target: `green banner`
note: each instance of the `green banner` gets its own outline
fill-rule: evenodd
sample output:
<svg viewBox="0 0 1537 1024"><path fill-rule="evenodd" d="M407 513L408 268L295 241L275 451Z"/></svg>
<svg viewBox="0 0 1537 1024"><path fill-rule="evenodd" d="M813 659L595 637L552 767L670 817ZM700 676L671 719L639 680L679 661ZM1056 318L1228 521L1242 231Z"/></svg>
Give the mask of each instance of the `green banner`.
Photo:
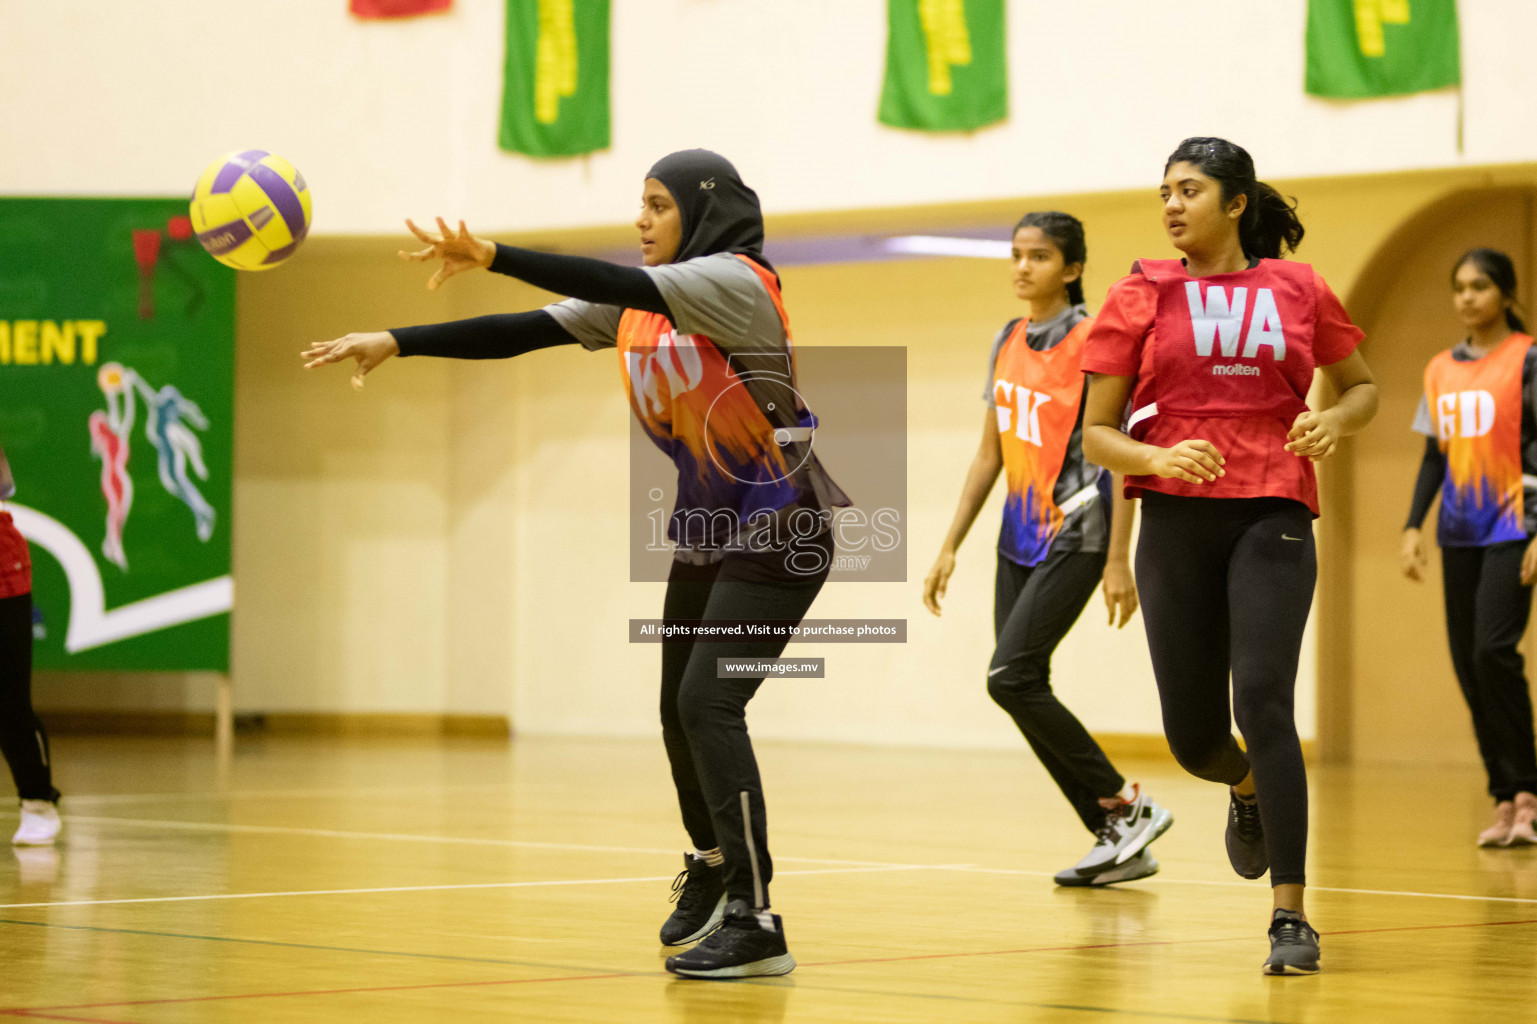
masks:
<svg viewBox="0 0 1537 1024"><path fill-rule="evenodd" d="M1008 114L1008 96L1004 0L888 0L888 39L885 76L878 113L879 122L894 127L932 131L969 131L1004 120Z"/></svg>
<svg viewBox="0 0 1537 1024"><path fill-rule="evenodd" d="M185 199L0 199L0 442L9 458L18 489L7 507L32 547L35 661L42 668L166 671L228 671L234 366L234 273L208 257L193 238Z"/></svg>
<svg viewBox="0 0 1537 1024"><path fill-rule="evenodd" d="M505 65L499 143L503 149L540 157L567 157L609 148L610 142L610 103L609 88L610 0L507 0Z"/></svg>
<svg viewBox="0 0 1537 1024"><path fill-rule="evenodd" d="M1305 92L1322 97L1352 99L1423 92L1460 84L1459 28L1455 0L1309 0L1306 33Z"/></svg>

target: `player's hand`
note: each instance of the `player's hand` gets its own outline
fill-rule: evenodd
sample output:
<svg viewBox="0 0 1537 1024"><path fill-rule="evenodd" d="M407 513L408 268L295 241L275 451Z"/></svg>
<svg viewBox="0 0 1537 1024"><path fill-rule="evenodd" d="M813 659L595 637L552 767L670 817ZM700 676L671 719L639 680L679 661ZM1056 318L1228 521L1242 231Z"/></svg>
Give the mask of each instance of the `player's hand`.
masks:
<svg viewBox="0 0 1537 1024"><path fill-rule="evenodd" d="M1399 553L1399 562L1404 576L1413 581L1420 582L1423 578L1423 571L1427 563L1420 529L1408 528L1403 531ZM1537 567L1537 557L1533 553L1533 547L1528 547L1522 565L1522 576L1524 582L1527 576L1529 563Z"/></svg>
<svg viewBox="0 0 1537 1024"><path fill-rule="evenodd" d="M1182 441L1169 448L1156 448L1152 457L1151 473L1160 477L1179 479L1199 484L1216 480L1219 476L1225 476L1225 458L1213 444L1204 440L1193 439Z"/></svg>
<svg viewBox="0 0 1537 1024"><path fill-rule="evenodd" d="M945 549L939 555L924 582L923 602L934 616L941 616L940 601L945 595L949 579L955 567L955 556L953 551Z"/></svg>
<svg viewBox="0 0 1537 1024"><path fill-rule="evenodd" d="M1288 434L1286 450L1300 457L1306 457L1316 463L1336 452L1340 436L1339 426L1331 410L1316 411L1306 410L1297 417Z"/></svg>
<svg viewBox="0 0 1537 1024"><path fill-rule="evenodd" d="M1139 599L1131 566L1126 559L1113 558L1107 561L1103 575L1102 588L1109 613L1109 624L1122 628L1131 620L1139 606Z"/></svg>
<svg viewBox="0 0 1537 1024"><path fill-rule="evenodd" d="M1520 573L1521 585L1530 586L1537 577L1537 537L1526 549L1523 556Z"/></svg>
<svg viewBox="0 0 1537 1024"><path fill-rule="evenodd" d="M399 353L398 343L390 332L351 333L337 340L315 343L300 355L307 360L305 370L342 361L349 358L356 360L357 366L351 381L354 390L362 390L364 385L363 378L385 360Z"/></svg>
<svg viewBox="0 0 1537 1024"><path fill-rule="evenodd" d="M494 243L477 238L470 234L463 219L459 223L457 232L449 228L439 216L436 220L439 231L437 235L424 231L407 218L405 223L416 238L428 244L426 248L412 252L401 250L398 255L405 260L419 262L442 260L442 265L429 280L427 288L434 291L448 278L466 270L491 267L496 251Z"/></svg>

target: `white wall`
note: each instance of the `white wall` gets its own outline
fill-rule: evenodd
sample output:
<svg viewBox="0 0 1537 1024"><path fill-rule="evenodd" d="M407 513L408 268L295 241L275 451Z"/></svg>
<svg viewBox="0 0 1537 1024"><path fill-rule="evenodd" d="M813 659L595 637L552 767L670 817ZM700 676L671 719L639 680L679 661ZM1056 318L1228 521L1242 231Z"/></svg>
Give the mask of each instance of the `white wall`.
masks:
<svg viewBox="0 0 1537 1024"><path fill-rule="evenodd" d="M1352 105L1309 99L1301 91L1305 0L1191 0L1175 6L1108 0L1009 4L1012 120L972 136L931 136L886 129L874 121L884 56L885 0L615 0L613 22L613 149L583 160L536 161L498 151L495 144L503 45L503 0L459 0L451 14L395 23L358 23L341 0L45 0L0 0L0 194L182 194L220 152L258 145L293 159L314 186L317 233L395 233L403 215L464 215L483 231L617 224L632 217L645 168L669 150L702 144L728 154L776 214L1152 186L1165 156L1184 135L1222 133L1249 147L1266 178L1537 160L1537 67L1529 48L1537 33L1537 5L1525 0L1483 0L1461 4L1466 108L1465 150L1456 148L1457 98L1451 92Z"/></svg>

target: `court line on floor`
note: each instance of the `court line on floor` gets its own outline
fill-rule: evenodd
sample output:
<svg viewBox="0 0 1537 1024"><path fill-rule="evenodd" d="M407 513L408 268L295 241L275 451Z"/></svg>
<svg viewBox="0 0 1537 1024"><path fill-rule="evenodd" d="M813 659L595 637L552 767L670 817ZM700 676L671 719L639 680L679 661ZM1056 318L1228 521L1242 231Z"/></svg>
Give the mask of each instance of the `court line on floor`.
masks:
<svg viewBox="0 0 1537 1024"><path fill-rule="evenodd" d="M456 845L665 855L676 856L678 851L671 849L614 846L403 833L374 833L327 829L91 816L64 815L63 821L191 831L289 835L380 841L396 841ZM1054 872L981 867L973 865L925 865L815 857L775 856L780 863L810 863L901 870L923 869L1053 878ZM1512 903L1526 905L1537 904L1537 898L1510 897L1447 893L1434 893L1310 885L1310 891L1342 894L1441 899L1474 902ZM1185 879L1158 877L1142 881L1144 885L1172 884L1226 887L1252 887L1251 881ZM30 905L0 905L0 909ZM363 892L386 890L357 890Z"/></svg>
<svg viewBox="0 0 1537 1024"><path fill-rule="evenodd" d="M1032 947L1016 949L904 955L900 956L801 963L802 967L828 967L961 958L1047 952L1066 952L1181 945L1220 942L1246 942L1246 936L1227 936L1195 939L1148 940L1049 947ZM1397 926L1380 928L1319 932L1320 937L1334 937L1348 935L1411 932L1460 928L1537 925L1537 919L1522 919L1510 921L1488 922L1463 922L1450 924Z"/></svg>
<svg viewBox="0 0 1537 1024"><path fill-rule="evenodd" d="M0 1008L0 1015L33 1016L60 1010L93 1009L184 1004L232 1000L330 995L364 994L433 989L483 987L568 981L587 981L650 976L657 972L621 972L522 979L499 979L486 981L426 983L406 985L363 987L340 989L242 993L222 995L75 1004L45 1007Z"/></svg>
<svg viewBox="0 0 1537 1024"><path fill-rule="evenodd" d="M675 874L661 876L443 884L409 886L363 887L342 889L285 891L77 900L0 904L0 910L138 904L154 904L292 897L530 888L673 881ZM794 869L776 872L776 877L784 876L874 873L905 871L944 870L955 865L882 865L811 869Z"/></svg>
<svg viewBox="0 0 1537 1024"><path fill-rule="evenodd" d="M566 843L406 833L378 833L344 830L206 822L193 822L97 816L83 816L70 814L61 816L65 824L80 823L190 831L285 835L377 841L394 841L436 844L614 853L653 854L677 857L680 851L675 848L653 848ZM814 863L853 866L884 867L912 867L923 866L891 862L774 855L776 861L786 863Z"/></svg>
<svg viewBox="0 0 1537 1024"><path fill-rule="evenodd" d="M1474 902L1510 903L1526 905L1537 905L1537 898L1533 898L1369 889L1323 886L1308 884L1307 892L1441 899ZM1255 883L1250 881L1183 879L1158 876L1139 880L1138 886L1177 885L1252 888ZM1049 872L981 867L973 865L960 865L944 869L958 872L1048 877L1053 875Z"/></svg>
<svg viewBox="0 0 1537 1024"><path fill-rule="evenodd" d="M522 979L427 983L408 985L249 993L0 1009L0 1015L46 1017L58 1011L192 1003L263 998L310 997L328 995L366 994L427 989L445 989L627 978L657 978L686 984L664 973L650 970L605 972ZM1158 1011L991 999L949 994L856 989L835 985L803 984L797 979L797 990L864 994L903 999L924 999L1107 1014L1150 1019L1168 1019L1229 1024L1267 1024L1246 1018L1216 1017ZM963 952L801 963L801 967L829 967L1035 953L1066 952L1243 941L1238 935L1192 939L1154 940ZM1327 936L1537 924L1537 919L1526 920L1406 926L1322 933ZM179 935L175 933L142 932L137 934L228 942L265 941ZM521 965L546 969L562 969L557 965L525 962ZM342 947L305 946L301 948L356 952ZM769 983L762 979L743 979L743 983ZM92 1021L88 1018L60 1017L55 1019ZM127 1024L123 1022L92 1022L96 1024ZM36 923L43 927L57 927L46 923Z"/></svg>
<svg viewBox="0 0 1537 1024"><path fill-rule="evenodd" d="M138 793L68 795L68 804L135 804L169 802L221 802L234 799L273 800L306 799L312 798L349 800L382 796L417 796L447 793L506 792L511 796L513 784L511 779L502 783L382 786L300 788L209 791L177 791Z"/></svg>
<svg viewBox="0 0 1537 1024"><path fill-rule="evenodd" d="M89 925L66 924L47 921L29 921L0 918L0 925L159 938L170 938L231 944L342 953L448 962L527 967L545 970L562 969L581 972L596 970L589 966L577 967L536 961L364 948L211 935Z"/></svg>
<svg viewBox="0 0 1537 1024"><path fill-rule="evenodd" d="M62 1015L47 1012L15 1010L0 1010L0 1015L5 1015L23 1018L75 1022L79 1024L136 1024L133 1022L108 1020L101 1018Z"/></svg>

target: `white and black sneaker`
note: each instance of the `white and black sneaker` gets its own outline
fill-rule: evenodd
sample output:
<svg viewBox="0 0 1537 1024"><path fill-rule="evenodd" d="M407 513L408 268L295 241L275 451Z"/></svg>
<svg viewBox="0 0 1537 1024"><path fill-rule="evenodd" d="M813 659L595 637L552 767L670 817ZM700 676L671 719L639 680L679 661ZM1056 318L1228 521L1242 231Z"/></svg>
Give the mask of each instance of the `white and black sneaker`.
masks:
<svg viewBox="0 0 1537 1024"><path fill-rule="evenodd" d="M1266 975L1302 975L1315 974L1319 972L1320 946L1318 933L1300 915L1290 911L1278 909L1273 912L1273 919L1268 931L1272 951L1262 967Z"/></svg>
<svg viewBox="0 0 1537 1024"><path fill-rule="evenodd" d="M684 853L685 869L674 879L671 900L678 905L659 931L661 943L668 946L686 945L704 937L720 924L727 900L723 867L711 867L706 861L690 853Z"/></svg>
<svg viewBox="0 0 1537 1024"><path fill-rule="evenodd" d="M693 949L667 958L664 965L669 972L685 977L708 979L722 979L782 975L791 972L797 964L787 950L781 916L752 910L745 900L732 900L727 905L721 925Z"/></svg>
<svg viewBox="0 0 1537 1024"><path fill-rule="evenodd" d="M1124 864L1107 870L1092 876L1081 876L1075 868L1069 868L1059 872L1053 877L1057 885L1067 887L1098 887L1121 882L1132 881L1148 877L1157 873L1160 865L1150 852L1145 849Z"/></svg>
<svg viewBox="0 0 1537 1024"><path fill-rule="evenodd" d="M1248 879L1258 879L1270 869L1263 827L1257 800L1244 800L1230 790L1230 807L1225 839L1230 864L1239 876Z"/></svg>
<svg viewBox="0 0 1537 1024"><path fill-rule="evenodd" d="M1096 845L1072 869L1080 876L1087 878L1126 864L1140 853L1150 843L1167 831L1173 824L1172 814L1140 792L1140 786L1133 786L1134 800L1124 801L1115 809L1107 811L1104 822L1096 833Z"/></svg>

